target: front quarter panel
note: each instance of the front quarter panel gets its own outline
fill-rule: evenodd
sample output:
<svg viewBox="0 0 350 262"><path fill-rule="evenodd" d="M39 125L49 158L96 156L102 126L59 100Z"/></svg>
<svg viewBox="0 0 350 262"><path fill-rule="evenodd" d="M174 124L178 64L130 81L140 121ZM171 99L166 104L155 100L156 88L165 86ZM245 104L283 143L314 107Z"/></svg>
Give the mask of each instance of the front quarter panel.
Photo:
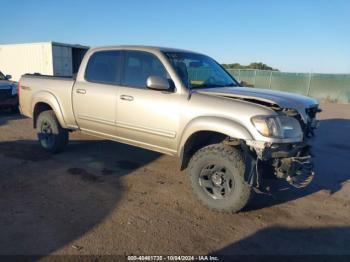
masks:
<svg viewBox="0 0 350 262"><path fill-rule="evenodd" d="M248 140L252 139L252 135L250 133L245 127L240 124L229 119L221 118L223 117L219 117L201 116L203 117L198 117L189 122L185 128L181 138L179 148L181 149L192 134L201 131L209 131L221 133L234 138L239 139ZM181 150L178 151L181 152Z"/></svg>
<svg viewBox="0 0 350 262"><path fill-rule="evenodd" d="M212 131L224 134L233 138L245 140L275 143L281 143L300 142L300 139L280 139L265 137L258 132L251 121L251 117L258 115L277 115L277 113L270 108L247 101L243 101L225 97L211 96L203 94L193 93L189 100L184 101L181 107L182 111L182 119L181 130L183 130L178 148L180 152L182 147L188 138L194 133L200 131Z"/></svg>

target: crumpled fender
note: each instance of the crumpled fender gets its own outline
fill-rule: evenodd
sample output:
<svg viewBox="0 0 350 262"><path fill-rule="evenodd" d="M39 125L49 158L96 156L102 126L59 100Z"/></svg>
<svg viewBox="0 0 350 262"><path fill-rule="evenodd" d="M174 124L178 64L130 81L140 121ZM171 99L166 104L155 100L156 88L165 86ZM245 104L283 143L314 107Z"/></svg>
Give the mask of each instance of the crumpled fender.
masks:
<svg viewBox="0 0 350 262"><path fill-rule="evenodd" d="M254 139L250 133L244 126L239 123L233 120L219 117L202 116L204 117L199 117L194 119L187 124L182 134L178 148L179 148L178 152L181 153L186 142L191 136L193 134L200 131L211 131L221 133L233 138L246 140L249 139Z"/></svg>

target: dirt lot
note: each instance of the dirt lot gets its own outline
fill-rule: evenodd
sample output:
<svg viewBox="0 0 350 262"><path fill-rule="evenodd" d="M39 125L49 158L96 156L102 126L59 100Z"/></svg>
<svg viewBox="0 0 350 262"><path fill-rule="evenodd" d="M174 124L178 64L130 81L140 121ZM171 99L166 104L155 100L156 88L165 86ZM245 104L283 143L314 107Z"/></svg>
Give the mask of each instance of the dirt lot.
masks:
<svg viewBox="0 0 350 262"><path fill-rule="evenodd" d="M77 133L71 135L71 142L65 152L54 156L43 152L37 142L30 120L1 112L0 120L0 254L100 254L207 254L211 253L222 254L350 254L350 105L323 105L324 112L320 116L322 123L313 142L317 175L312 185L303 190L283 190L270 195L256 195L247 208L238 214L220 214L211 212L199 205L191 193L185 172L180 172L175 158L129 146L107 141L103 141Z"/></svg>

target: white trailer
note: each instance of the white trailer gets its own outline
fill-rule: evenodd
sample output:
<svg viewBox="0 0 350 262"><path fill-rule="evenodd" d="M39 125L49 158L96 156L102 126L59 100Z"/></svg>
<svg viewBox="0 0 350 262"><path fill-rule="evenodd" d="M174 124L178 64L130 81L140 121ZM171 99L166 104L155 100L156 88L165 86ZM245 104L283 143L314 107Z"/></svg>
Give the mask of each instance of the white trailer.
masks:
<svg viewBox="0 0 350 262"><path fill-rule="evenodd" d="M12 44L0 45L0 70L6 74L12 75L12 80L18 81L23 74L29 73L33 74L36 73L45 75L62 76L68 76L70 77L77 73L79 66L85 53L89 47L80 45L74 45L55 42L42 42L40 43Z"/></svg>

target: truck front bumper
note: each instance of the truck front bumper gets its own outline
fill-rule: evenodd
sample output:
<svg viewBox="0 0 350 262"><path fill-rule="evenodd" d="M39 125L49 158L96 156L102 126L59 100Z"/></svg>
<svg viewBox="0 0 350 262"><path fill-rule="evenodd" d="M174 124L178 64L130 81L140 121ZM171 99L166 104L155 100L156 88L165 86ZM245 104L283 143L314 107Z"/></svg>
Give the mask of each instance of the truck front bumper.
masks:
<svg viewBox="0 0 350 262"><path fill-rule="evenodd" d="M248 140L247 144L250 148L251 151L255 153L257 162L260 161L268 163L272 166L273 174L275 177L286 180L290 184L295 187L300 188L305 187L311 183L315 174L314 172L314 168L310 151L310 146L306 142L292 143L264 143L254 142L250 143Z"/></svg>
<svg viewBox="0 0 350 262"><path fill-rule="evenodd" d="M286 158L274 159L273 164L276 177L283 179L285 179L288 183L297 188L302 188L308 186L312 181L315 175L314 170L312 159L310 155L304 156L288 157Z"/></svg>
<svg viewBox="0 0 350 262"><path fill-rule="evenodd" d="M16 96L18 95L14 96L1 100L0 101L0 107L13 107L18 106L19 102L18 100L18 96Z"/></svg>

